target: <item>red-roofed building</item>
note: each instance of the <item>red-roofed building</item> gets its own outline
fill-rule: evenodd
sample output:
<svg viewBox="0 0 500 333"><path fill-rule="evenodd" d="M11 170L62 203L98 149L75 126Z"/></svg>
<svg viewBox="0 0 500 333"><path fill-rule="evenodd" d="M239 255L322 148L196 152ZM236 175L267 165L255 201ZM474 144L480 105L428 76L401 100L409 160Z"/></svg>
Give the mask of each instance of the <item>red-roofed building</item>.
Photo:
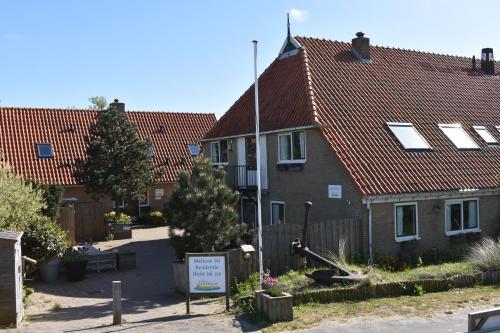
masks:
<svg viewBox="0 0 500 333"><path fill-rule="evenodd" d="M361 229L356 234L362 245L362 252L382 255L395 254L410 243L420 254L436 247L455 249L480 236L496 236L500 231L500 193L498 176L500 169L500 78L494 73L493 49L483 49L482 60L476 64L475 59L392 48L370 46L369 39L360 33L349 43L302 37L288 37L278 57L260 76L259 82L262 176L262 217L265 224L282 223L303 224L303 201L312 201L311 219L317 221L344 216L354 216L361 221ZM214 164L226 164L230 183L242 191L242 219L254 223L255 155L255 124L254 89L253 84L205 136L204 153L211 157Z"/></svg>
<svg viewBox="0 0 500 333"><path fill-rule="evenodd" d="M104 237L105 228L94 228L94 223L86 222L97 218L102 222L102 213L113 209L113 203L107 198L97 203L86 193L82 185L77 184L72 174L75 160L85 157L85 145L84 138L88 133L89 126L94 122L100 111L85 109L60 109L5 107L0 107L0 148L3 160L8 161L16 173L26 178L52 184L60 184L64 186L64 199L76 199L75 209L76 213L77 238L82 239ZM137 126L140 137L152 141L155 164L160 165L165 172L159 182L148 191L146 200L140 203L140 207L130 207L130 209L146 211L164 209L175 186L178 173L182 170L190 171L193 165L194 156L199 149L199 141L215 123L215 114L127 111L129 120ZM85 229L78 229L78 225L86 225Z"/></svg>

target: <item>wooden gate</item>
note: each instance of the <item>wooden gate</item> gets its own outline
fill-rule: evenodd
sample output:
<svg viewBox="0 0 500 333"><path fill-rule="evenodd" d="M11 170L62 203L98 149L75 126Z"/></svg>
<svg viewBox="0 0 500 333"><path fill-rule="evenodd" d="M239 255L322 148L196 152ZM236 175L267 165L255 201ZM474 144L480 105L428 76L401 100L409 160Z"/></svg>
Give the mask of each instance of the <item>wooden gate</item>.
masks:
<svg viewBox="0 0 500 333"><path fill-rule="evenodd" d="M102 204L98 202L79 202L74 204L75 212L75 231L76 240L80 242L92 240L101 240L105 238L106 234L106 226L104 221Z"/></svg>
<svg viewBox="0 0 500 333"><path fill-rule="evenodd" d="M66 207L59 207L59 216L57 222L63 229L66 233L66 238L68 245L72 246L75 245L76 241L75 215L75 209L71 205Z"/></svg>

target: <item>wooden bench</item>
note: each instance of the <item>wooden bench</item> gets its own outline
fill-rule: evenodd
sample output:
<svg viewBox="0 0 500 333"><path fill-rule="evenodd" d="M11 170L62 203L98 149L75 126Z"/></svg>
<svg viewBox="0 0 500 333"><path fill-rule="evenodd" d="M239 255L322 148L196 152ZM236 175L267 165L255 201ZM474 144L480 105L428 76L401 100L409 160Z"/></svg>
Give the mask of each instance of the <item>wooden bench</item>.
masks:
<svg viewBox="0 0 500 333"><path fill-rule="evenodd" d="M114 252L97 252L95 253L88 254L88 260L87 269L88 271L93 270L99 272L103 269L110 269L117 270L117 266L116 253Z"/></svg>

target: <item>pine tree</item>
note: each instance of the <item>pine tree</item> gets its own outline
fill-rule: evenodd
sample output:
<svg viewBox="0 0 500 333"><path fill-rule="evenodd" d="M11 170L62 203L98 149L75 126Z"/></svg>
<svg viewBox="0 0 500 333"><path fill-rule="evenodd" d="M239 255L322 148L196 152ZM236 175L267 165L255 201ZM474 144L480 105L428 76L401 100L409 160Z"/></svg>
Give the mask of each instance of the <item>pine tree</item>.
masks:
<svg viewBox="0 0 500 333"><path fill-rule="evenodd" d="M238 214L235 209L239 199L239 194L231 190L225 183L225 171L221 168L214 168L207 158L201 157L195 160L192 176L185 172L181 172L178 181L178 185L172 196L169 206L167 223L170 227L170 240L178 258L183 259L186 252L205 252L214 250L218 251L227 248L231 243L239 244L247 226L240 223Z"/></svg>
<svg viewBox="0 0 500 333"><path fill-rule="evenodd" d="M126 202L142 198L157 176L150 153L150 143L139 138L136 126L129 121L125 112L111 104L109 109L101 112L96 121L90 128L89 135L86 139L86 160L77 160L74 175L78 182L84 184L87 191L97 198L107 195L116 203Z"/></svg>

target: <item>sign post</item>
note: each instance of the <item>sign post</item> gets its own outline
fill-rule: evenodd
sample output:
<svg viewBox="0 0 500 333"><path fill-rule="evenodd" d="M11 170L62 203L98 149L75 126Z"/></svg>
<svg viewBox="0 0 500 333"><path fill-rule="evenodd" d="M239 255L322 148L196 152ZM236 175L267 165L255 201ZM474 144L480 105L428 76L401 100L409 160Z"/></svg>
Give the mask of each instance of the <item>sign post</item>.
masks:
<svg viewBox="0 0 500 333"><path fill-rule="evenodd" d="M209 253L186 253L185 259L187 283L186 284L186 313L190 314L190 304L191 296L226 296L226 311L229 311L229 269L228 256L227 252L211 252Z"/></svg>

